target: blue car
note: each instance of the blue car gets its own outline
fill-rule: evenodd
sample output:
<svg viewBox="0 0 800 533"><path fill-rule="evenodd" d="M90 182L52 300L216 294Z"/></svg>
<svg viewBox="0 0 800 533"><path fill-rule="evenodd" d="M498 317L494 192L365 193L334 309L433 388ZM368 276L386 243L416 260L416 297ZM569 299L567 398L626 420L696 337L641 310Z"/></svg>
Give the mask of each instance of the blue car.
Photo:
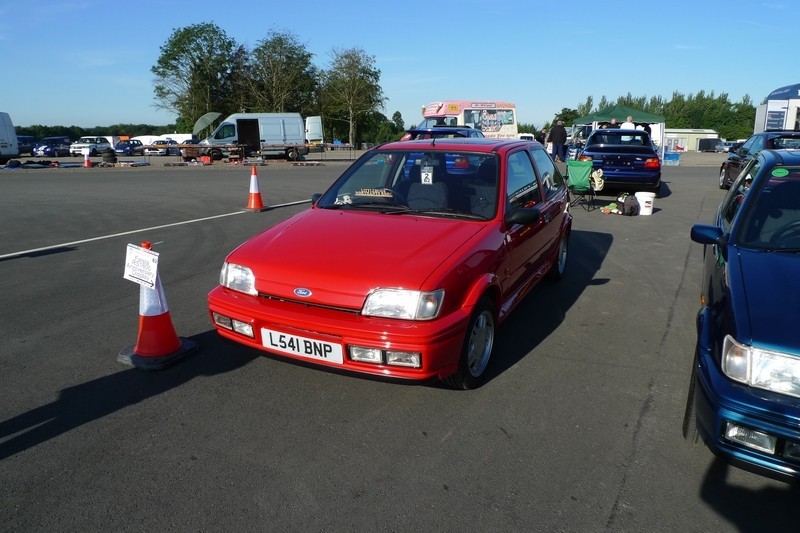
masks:
<svg viewBox="0 0 800 533"><path fill-rule="evenodd" d="M134 139L129 139L127 140L123 140L117 143L114 148L115 153L119 155L129 156L144 155L144 145L140 140Z"/></svg>
<svg viewBox="0 0 800 533"><path fill-rule="evenodd" d="M591 132L584 145L577 155L577 160L592 161L594 170L602 169L605 188L632 191L649 191L659 195L661 184L661 161L648 133L642 130L624 129L599 129Z"/></svg>
<svg viewBox="0 0 800 533"><path fill-rule="evenodd" d="M749 162L734 182L718 209L715 225L694 225L691 230L691 240L704 245L704 272L701 287L701 306L697 318L697 342L683 426L684 437L696 441L698 434L715 454L739 467L794 484L800 480L800 282L800 150L764 150Z"/></svg>
<svg viewBox="0 0 800 533"><path fill-rule="evenodd" d="M34 148L34 155L40 157L62 157L70 155L69 150L71 142L69 138L64 136L43 137L36 145Z"/></svg>

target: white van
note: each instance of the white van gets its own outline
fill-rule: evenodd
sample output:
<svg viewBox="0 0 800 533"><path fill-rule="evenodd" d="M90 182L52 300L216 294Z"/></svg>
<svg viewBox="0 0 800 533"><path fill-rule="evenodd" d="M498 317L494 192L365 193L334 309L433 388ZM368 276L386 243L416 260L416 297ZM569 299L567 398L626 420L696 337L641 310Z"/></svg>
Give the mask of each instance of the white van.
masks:
<svg viewBox="0 0 800 533"><path fill-rule="evenodd" d="M13 123L9 114L5 112L0 112L0 164L5 164L11 159L19 157L19 148L15 129Z"/></svg>
<svg viewBox="0 0 800 533"><path fill-rule="evenodd" d="M311 117L306 117L305 122L306 142L310 144L324 144L322 121L321 116L309 116Z"/></svg>
<svg viewBox="0 0 800 533"><path fill-rule="evenodd" d="M213 147L210 152L214 159L219 159L230 152L234 146L245 146L246 155L251 155L256 153L260 155L283 155L290 160L296 160L299 156L308 154L308 148L305 141L305 129L303 120L299 113L237 113L227 117L208 138L204 139L200 144Z"/></svg>

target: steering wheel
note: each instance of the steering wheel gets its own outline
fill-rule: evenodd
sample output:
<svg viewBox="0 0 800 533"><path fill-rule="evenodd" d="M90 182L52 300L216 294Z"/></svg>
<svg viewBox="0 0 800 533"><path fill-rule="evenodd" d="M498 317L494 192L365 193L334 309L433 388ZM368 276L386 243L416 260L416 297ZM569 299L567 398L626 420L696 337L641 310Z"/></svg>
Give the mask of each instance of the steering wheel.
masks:
<svg viewBox="0 0 800 533"><path fill-rule="evenodd" d="M800 220L788 223L781 227L776 230L770 238L770 243L774 244L782 240L786 235L795 232L799 234L789 238L796 238L800 237Z"/></svg>

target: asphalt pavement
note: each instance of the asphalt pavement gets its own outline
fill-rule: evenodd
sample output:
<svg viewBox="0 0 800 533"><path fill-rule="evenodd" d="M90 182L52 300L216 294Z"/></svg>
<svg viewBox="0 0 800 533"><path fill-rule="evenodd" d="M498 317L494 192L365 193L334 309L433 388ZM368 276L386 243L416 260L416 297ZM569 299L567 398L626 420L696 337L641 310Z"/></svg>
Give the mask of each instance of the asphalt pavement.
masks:
<svg viewBox="0 0 800 533"><path fill-rule="evenodd" d="M559 284L543 283L530 294L501 330L489 381L478 390L458 392L433 384L406 384L335 373L265 355L222 340L210 325L206 295L216 285L224 255L249 237L299 211L345 169L351 157L327 155L296 165L278 160L256 167L266 212L246 211L252 169L250 165L167 166L1 170L0 309L0 523L3 531L578 531L778 531L797 521L797 493L784 485L719 463L703 445L684 442L681 427L693 353L703 249L688 238L691 224L710 221L724 193L717 187L717 168L723 154L685 154L679 166L663 168L664 187L651 216L626 217L576 208L566 278ZM122 278L127 244L145 241L153 243L172 321L178 334L198 343L200 351L166 370L145 372L120 363L117 354L137 341L140 287ZM342 246L358 255L358 236L342 235ZM597 200L598 205L614 200L609 193Z"/></svg>

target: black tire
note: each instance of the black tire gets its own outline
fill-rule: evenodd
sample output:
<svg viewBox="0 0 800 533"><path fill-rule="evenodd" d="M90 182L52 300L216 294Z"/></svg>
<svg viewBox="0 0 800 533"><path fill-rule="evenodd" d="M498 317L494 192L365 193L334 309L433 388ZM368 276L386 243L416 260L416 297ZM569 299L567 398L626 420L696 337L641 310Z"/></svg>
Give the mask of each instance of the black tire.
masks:
<svg viewBox="0 0 800 533"><path fill-rule="evenodd" d="M299 155L297 148L293 147L292 147L286 150L286 156L287 160L294 161L298 159Z"/></svg>
<svg viewBox="0 0 800 533"><path fill-rule="evenodd" d="M453 388L461 390L467 390L474 389L482 385L486 378L486 371L490 362L496 334L496 312L490 300L484 296L475 308L470 318L460 357L458 371L454 374L443 379L444 383Z"/></svg>
<svg viewBox="0 0 800 533"><path fill-rule="evenodd" d="M97 155L97 150L94 148L92 148L89 155L92 157L98 156Z"/></svg>
<svg viewBox="0 0 800 533"><path fill-rule="evenodd" d="M696 403L695 399L696 389L696 370L693 368L690 382L682 428L682 434L685 440L694 443L698 440Z"/></svg>
<svg viewBox="0 0 800 533"><path fill-rule="evenodd" d="M560 281L563 279L567 263L568 255L569 233L565 232L561 239L559 240L556 260L547 274L548 280L556 282Z"/></svg>
<svg viewBox="0 0 800 533"><path fill-rule="evenodd" d="M728 189L729 187L727 186L726 179L726 171L723 167L720 172L719 183L719 188L722 189Z"/></svg>

